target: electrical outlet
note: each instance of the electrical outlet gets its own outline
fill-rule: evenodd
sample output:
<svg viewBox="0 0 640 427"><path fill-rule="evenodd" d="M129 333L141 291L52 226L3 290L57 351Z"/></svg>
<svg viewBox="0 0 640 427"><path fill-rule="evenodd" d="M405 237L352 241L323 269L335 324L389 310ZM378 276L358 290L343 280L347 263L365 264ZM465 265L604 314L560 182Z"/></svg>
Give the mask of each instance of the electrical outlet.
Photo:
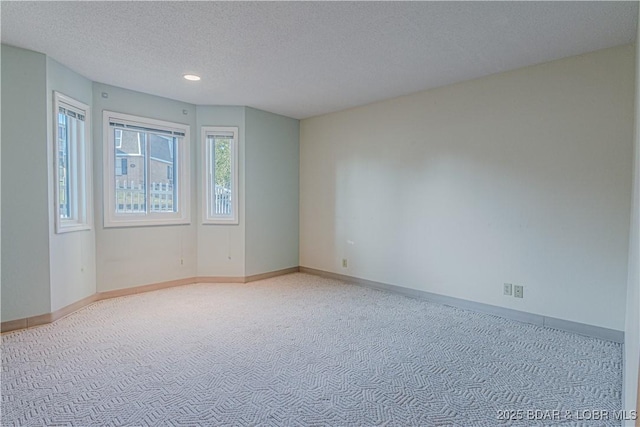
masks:
<svg viewBox="0 0 640 427"><path fill-rule="evenodd" d="M517 298L523 298L523 288L525 288L521 285L515 285L514 288L514 297Z"/></svg>
<svg viewBox="0 0 640 427"><path fill-rule="evenodd" d="M346 258L344 259L342 259L342 267L344 268L348 268L348 262Z"/></svg>
<svg viewBox="0 0 640 427"><path fill-rule="evenodd" d="M513 292L513 285L510 283L504 283L503 292L504 295L511 296Z"/></svg>
<svg viewBox="0 0 640 427"><path fill-rule="evenodd" d="M180 260L180 264L183 265L184 264L184 260L182 257Z"/></svg>

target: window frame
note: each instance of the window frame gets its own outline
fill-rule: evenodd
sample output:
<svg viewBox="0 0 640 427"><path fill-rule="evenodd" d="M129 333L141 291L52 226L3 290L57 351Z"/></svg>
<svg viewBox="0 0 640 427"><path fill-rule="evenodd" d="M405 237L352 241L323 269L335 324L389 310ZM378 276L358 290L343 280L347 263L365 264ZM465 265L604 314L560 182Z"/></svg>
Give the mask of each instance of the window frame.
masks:
<svg viewBox="0 0 640 427"><path fill-rule="evenodd" d="M104 169L103 178L104 200L103 211L105 228L122 227L137 227L167 225L183 225L191 223L190 180L190 125L128 114L103 110L103 137ZM115 168L116 156L115 126L111 126L112 121L150 130L161 130L181 133L185 136L173 135L179 136L180 140L176 141L178 158L176 164L178 181L175 187L177 193L175 201L177 205L177 212L150 212L149 207L149 201L146 202L147 210L141 213L117 213L115 207L116 188L115 190L116 172ZM145 160L146 188L150 186L149 177L150 153L146 154ZM177 176L174 169L174 178Z"/></svg>
<svg viewBox="0 0 640 427"><path fill-rule="evenodd" d="M203 126L201 130L202 166L202 171L201 175L202 183L202 224L207 225L239 225L239 153L240 149L239 130L238 126ZM210 165L211 155L208 137L212 135L232 133L233 137L230 153L232 157L231 161L232 199L231 207L232 211L232 216L217 216L209 214L209 207L212 202L209 196L213 177L215 172L210 176L209 171L213 165Z"/></svg>
<svg viewBox="0 0 640 427"><path fill-rule="evenodd" d="M91 122L91 109L88 105L57 91L53 91L53 182L55 233L60 234L70 232L91 230L93 226L92 205L92 190ZM84 115L84 124L83 141L79 140L80 133L76 133L72 140L67 131L67 152L69 166L67 171L70 181L68 194L70 209L69 218L62 218L60 214L60 175L59 164L60 160L59 121L59 113L61 107L76 113Z"/></svg>

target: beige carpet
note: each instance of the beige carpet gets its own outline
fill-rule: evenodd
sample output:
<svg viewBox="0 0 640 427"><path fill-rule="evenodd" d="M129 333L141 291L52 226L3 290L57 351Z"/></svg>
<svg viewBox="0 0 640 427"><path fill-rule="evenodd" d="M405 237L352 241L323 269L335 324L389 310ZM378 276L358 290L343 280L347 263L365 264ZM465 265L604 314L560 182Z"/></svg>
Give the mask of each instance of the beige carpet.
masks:
<svg viewBox="0 0 640 427"><path fill-rule="evenodd" d="M2 425L80 425L301 425L454 425L467 426L575 424L580 410L619 410L621 405L621 345L453 308L300 273L248 284L198 284L99 302L53 324L2 335ZM528 410L557 411L562 416L556 420L538 421L528 418ZM619 421L608 419L591 425L620 425Z"/></svg>

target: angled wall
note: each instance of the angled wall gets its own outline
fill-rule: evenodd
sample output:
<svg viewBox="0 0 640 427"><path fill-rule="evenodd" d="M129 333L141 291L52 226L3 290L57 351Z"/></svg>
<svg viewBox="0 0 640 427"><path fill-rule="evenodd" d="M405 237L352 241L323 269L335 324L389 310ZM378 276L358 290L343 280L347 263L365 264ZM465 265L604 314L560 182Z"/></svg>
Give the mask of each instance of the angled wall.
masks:
<svg viewBox="0 0 640 427"><path fill-rule="evenodd" d="M1 308L3 321L38 315L50 312L51 304L49 252L49 233L48 172L47 147L46 58L43 54L9 46L1 45L2 64L2 131L2 208L1 221L2 235Z"/></svg>
<svg viewBox="0 0 640 427"><path fill-rule="evenodd" d="M197 106L197 146L195 151L197 159L196 170L197 168L198 207L194 220L197 224L197 256L198 260L197 269L197 275L201 277L245 277L245 229L246 225L245 210L245 155L246 151L245 142L245 107L223 106ZM239 149L239 224L232 225L222 224L202 224L202 197L203 193L201 176L202 172L202 151L201 130L202 126L221 126L238 127Z"/></svg>
<svg viewBox="0 0 640 427"><path fill-rule="evenodd" d="M246 231L245 250L246 254L245 275L249 276L298 266L299 216L299 121L294 119L251 108L246 108L245 167L245 205Z"/></svg>
<svg viewBox="0 0 640 427"><path fill-rule="evenodd" d="M96 237L97 281L97 291L102 292L192 277L196 275L197 256L196 251L196 199L195 144L198 134L196 127L196 109L194 105L99 83L93 83L93 119L94 165L93 175ZM190 125L191 149L191 224L183 225L108 228L104 228L103 201L104 176L103 133L103 110L106 110Z"/></svg>
<svg viewBox="0 0 640 427"><path fill-rule="evenodd" d="M95 224L92 229L67 233L55 234L55 219L53 179L49 178L48 191L49 221L49 240L51 303L51 312L55 311L96 293L95 238ZM48 165L53 165L54 154L53 127L53 91L58 91L87 105L92 106L92 82L47 56L46 61L46 73L47 139ZM48 173L48 177L53 177L53 171L50 167ZM92 205L90 214L94 212Z"/></svg>

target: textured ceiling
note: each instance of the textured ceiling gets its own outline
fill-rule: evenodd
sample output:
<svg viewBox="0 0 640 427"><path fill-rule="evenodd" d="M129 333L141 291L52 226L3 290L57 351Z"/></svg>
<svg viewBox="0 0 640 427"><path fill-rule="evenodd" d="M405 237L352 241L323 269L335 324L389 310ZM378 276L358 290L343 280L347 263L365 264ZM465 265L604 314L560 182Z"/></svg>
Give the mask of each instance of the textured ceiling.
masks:
<svg viewBox="0 0 640 427"><path fill-rule="evenodd" d="M638 2L257 2L1 2L2 42L44 53L92 80L197 104L224 105L246 105L296 118L304 118L490 74L635 41ZM186 72L202 75L202 82L186 82L181 76Z"/></svg>

